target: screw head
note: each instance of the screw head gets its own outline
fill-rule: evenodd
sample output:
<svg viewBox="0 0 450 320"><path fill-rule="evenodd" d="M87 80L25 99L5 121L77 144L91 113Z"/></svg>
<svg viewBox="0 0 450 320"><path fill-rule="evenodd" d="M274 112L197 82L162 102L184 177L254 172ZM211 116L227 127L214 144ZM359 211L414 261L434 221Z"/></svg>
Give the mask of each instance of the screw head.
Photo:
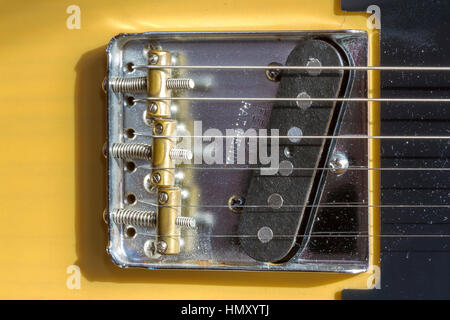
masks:
<svg viewBox="0 0 450 320"><path fill-rule="evenodd" d="M158 258L159 256L158 252L157 251L155 242L151 240L147 240L144 244L143 250L144 248L144 253L147 257L152 258Z"/></svg>
<svg viewBox="0 0 450 320"><path fill-rule="evenodd" d="M293 150L288 146L286 146L283 151L284 154L286 158L292 158L293 154Z"/></svg>
<svg viewBox="0 0 450 320"><path fill-rule="evenodd" d="M245 198L240 195L234 195L228 199L228 206L231 211L235 213L241 213L243 210L245 203Z"/></svg>
<svg viewBox="0 0 450 320"><path fill-rule="evenodd" d="M153 53L149 56L149 62L150 64L154 64L158 63L159 59L159 56L157 54Z"/></svg>
<svg viewBox="0 0 450 320"><path fill-rule="evenodd" d="M155 129L155 133L160 134L162 134L164 130L164 128L162 124L158 123L157 125L156 123Z"/></svg>
<svg viewBox="0 0 450 320"><path fill-rule="evenodd" d="M167 193L165 192L161 192L159 195L159 202L162 204L166 203L169 199L169 197Z"/></svg>
<svg viewBox="0 0 450 320"><path fill-rule="evenodd" d="M270 81L279 82L281 78L281 70L272 68L273 69L266 69L266 76ZM268 66L272 67L277 66L281 66L281 64L276 62L273 62L268 65Z"/></svg>
<svg viewBox="0 0 450 320"><path fill-rule="evenodd" d="M157 252L162 253L164 253L167 249L167 243L163 241L158 241L156 246Z"/></svg>
<svg viewBox="0 0 450 320"><path fill-rule="evenodd" d="M152 181L154 184L158 184L161 180L161 175L158 173L156 173L152 175Z"/></svg>
<svg viewBox="0 0 450 320"><path fill-rule="evenodd" d="M155 193L157 186L154 186L153 183L153 176L149 174L148 174L144 177L143 184L143 185L146 191L150 193Z"/></svg>
<svg viewBox="0 0 450 320"><path fill-rule="evenodd" d="M150 105L149 110L152 113L156 113L158 110L158 105L156 103L152 102Z"/></svg>
<svg viewBox="0 0 450 320"><path fill-rule="evenodd" d="M331 159L328 164L331 169L332 172L338 175L341 175L346 172L349 166L349 162L348 159L345 154L344 154L340 152L336 152L331 158Z"/></svg>

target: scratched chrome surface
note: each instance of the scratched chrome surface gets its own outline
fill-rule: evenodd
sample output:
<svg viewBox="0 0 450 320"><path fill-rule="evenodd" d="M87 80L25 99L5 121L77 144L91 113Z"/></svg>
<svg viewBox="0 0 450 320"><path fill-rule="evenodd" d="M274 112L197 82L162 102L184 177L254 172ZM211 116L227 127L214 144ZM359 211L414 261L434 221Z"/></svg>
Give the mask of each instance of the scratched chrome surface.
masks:
<svg viewBox="0 0 450 320"><path fill-rule="evenodd" d="M235 236L239 215L231 212L227 207L229 196L246 193L246 187L251 171L245 170L200 170L211 165L193 165L196 169L181 168L185 178L178 182L186 196L183 200L182 215L191 216L197 219L197 229L192 231L181 231L181 254L174 256L144 255L144 243L155 238L155 229L136 227L137 233L132 239L126 236L125 227L109 222L109 244L107 250L115 263L122 267L212 269L243 270L324 271L355 273L366 271L368 261L368 206L368 174L367 170L349 170L342 177L327 173L320 204L333 202L331 196L338 191L342 193L351 192L362 206L355 208L353 230L343 230L339 225L335 227L337 232L353 231L351 236L344 254L334 251L332 235L327 248L317 250L314 237L309 240L305 248L283 264L270 264L256 261L245 254ZM113 38L108 47L108 78L119 76L130 77L145 76L148 70L140 69L130 72L126 70L126 64L147 65L146 53L151 46L171 51L174 55L173 64L184 65L267 65L272 62L283 63L298 41L312 37L325 36L332 38L345 49L352 63L357 66L367 66L367 34L361 31L318 32L188 33L163 33L123 34ZM209 128L216 128L225 133L225 129L265 128L272 102L232 101L223 102L199 101L175 101L172 116L179 124L178 135L189 134L183 128L194 134L193 121L202 120L203 132ZM263 70L210 70L180 69L173 71L174 76L193 78L197 84L195 90L178 92L173 95L192 97L275 97L279 82L268 81ZM125 171L123 161L108 156L108 210L127 207L125 195L132 192L136 195L137 203L130 207L137 210L155 210L155 193L148 192L144 187L144 178L150 171L150 164L142 160L133 160L138 168L132 173ZM115 142L135 142L151 144L151 127L144 123L145 103L136 103L130 107L126 102L127 95L114 93L108 89L108 146ZM346 107L338 134L367 134L367 104L363 102L348 102ZM350 166L368 167L368 147L366 139L336 139L335 151L345 152L350 160ZM354 80L347 97L367 97L367 83L366 72L353 72ZM311 234L321 234L320 222L327 218L327 207L317 209L311 224ZM133 128L137 134L135 138L129 139L122 133L129 128ZM134 98L143 98L146 94L134 94Z"/></svg>

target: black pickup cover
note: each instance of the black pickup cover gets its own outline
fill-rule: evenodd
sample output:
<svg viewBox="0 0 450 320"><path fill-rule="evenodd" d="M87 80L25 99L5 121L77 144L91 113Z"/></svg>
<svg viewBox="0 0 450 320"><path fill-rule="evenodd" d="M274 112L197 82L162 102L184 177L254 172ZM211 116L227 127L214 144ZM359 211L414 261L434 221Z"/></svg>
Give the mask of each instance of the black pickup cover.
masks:
<svg viewBox="0 0 450 320"><path fill-rule="evenodd" d="M319 175L327 173L320 170L295 170L287 176L282 176L280 172L275 175L263 175L257 170L252 174L246 199L246 206L241 216L238 232L242 236L240 243L245 252L256 260L270 262L280 262L291 256L299 246L296 242L298 232L305 223L305 213L313 208L307 207L314 199L315 194L320 193L317 183ZM323 136L332 133L336 124L332 121L340 109L338 103L331 101L314 101L309 108L303 109L298 106L296 101L274 103L271 114L268 129L279 129L280 136L287 136L290 127L296 127L301 129L304 136ZM295 98L300 93L305 92L311 97L337 97L342 90L344 74L343 70L323 71L318 75L314 75L302 70L284 70L281 74L277 97ZM328 155L330 142L325 139L303 139L299 142L292 142L288 139L280 138L280 161L290 161L294 168L317 168L322 159ZM285 66L305 66L311 57L318 59L322 65L342 66L344 62L338 50L331 44L326 41L310 39L300 42L288 56ZM273 239L264 243L258 239L257 234L262 227L269 227L273 233ZM275 209L268 206L268 197L273 194L279 194L283 199L283 207ZM285 146L290 149L291 157L287 158L284 152Z"/></svg>

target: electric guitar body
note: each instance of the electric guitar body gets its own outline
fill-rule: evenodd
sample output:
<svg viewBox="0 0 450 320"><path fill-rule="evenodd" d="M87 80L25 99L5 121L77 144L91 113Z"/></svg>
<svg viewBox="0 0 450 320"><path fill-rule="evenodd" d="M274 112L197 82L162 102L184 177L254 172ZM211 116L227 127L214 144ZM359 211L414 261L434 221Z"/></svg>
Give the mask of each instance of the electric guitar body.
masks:
<svg viewBox="0 0 450 320"><path fill-rule="evenodd" d="M124 3L79 0L71 5L52 1L5 3L1 14L1 116L3 156L0 160L2 209L0 214L2 249L0 256L1 299L298 299L435 298L450 297L450 279L445 266L450 262L449 191L449 53L448 18L450 5L431 1L282 1L181 2L131 1Z"/></svg>

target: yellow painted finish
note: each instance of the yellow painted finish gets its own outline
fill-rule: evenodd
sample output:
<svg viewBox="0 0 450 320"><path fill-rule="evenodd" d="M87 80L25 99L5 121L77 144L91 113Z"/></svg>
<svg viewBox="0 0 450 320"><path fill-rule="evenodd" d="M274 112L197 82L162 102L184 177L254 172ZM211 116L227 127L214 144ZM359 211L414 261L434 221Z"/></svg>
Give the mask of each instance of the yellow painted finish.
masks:
<svg viewBox="0 0 450 320"><path fill-rule="evenodd" d="M70 299L75 298L180 299L282 299L339 298L343 288L365 288L369 273L356 275L305 273L263 273L251 272L122 270L113 265L105 252L106 228L102 220L102 212L106 204L105 163L101 151L105 138L105 97L101 90L106 65L105 46L113 36L123 32L241 30L320 30L355 29L366 30L366 14L340 12L338 1L323 0L301 1L232 0L228 1L119 1L99 0L43 1L3 1L0 15L0 125L1 131L0 184L0 244L0 298L51 298ZM81 8L81 29L70 30L66 27L67 7L73 3ZM67 289L67 267L78 265L81 271L81 289ZM371 63L377 63L378 35L370 30ZM378 116L375 106L371 106L371 133L377 133ZM372 239L371 262L378 261L378 237ZM371 202L376 205L378 177L372 176ZM377 82L377 74L371 74L371 89ZM378 167L377 158L372 156L371 165ZM377 143L370 145L376 155ZM376 223L371 231L378 231ZM373 88L370 95L378 94ZM372 210L372 216L379 214Z"/></svg>

